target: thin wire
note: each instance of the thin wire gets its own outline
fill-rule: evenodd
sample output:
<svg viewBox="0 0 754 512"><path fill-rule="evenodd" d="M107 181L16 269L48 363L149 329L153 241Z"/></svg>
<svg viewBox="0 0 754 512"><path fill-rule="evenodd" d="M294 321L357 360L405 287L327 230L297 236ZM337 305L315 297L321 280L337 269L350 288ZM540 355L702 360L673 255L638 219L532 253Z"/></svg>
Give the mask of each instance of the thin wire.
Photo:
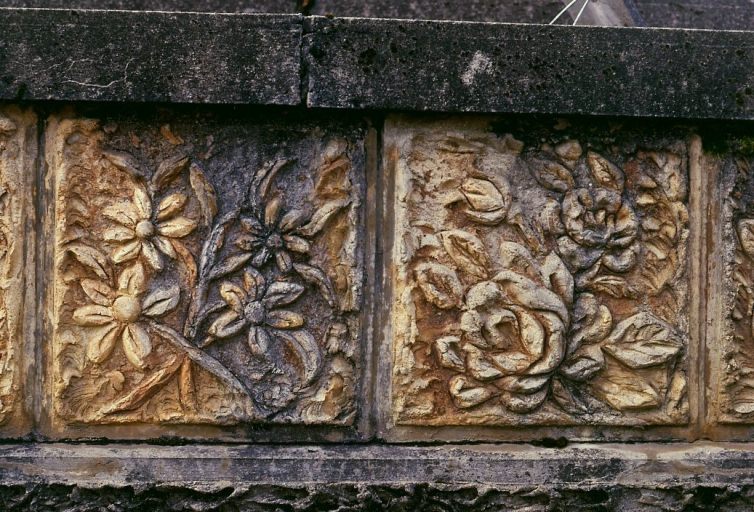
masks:
<svg viewBox="0 0 754 512"><path fill-rule="evenodd" d="M582 7L574 21L573 26L577 26L576 25L578 22L585 9L589 3L590 0L585 0L585 1Z"/></svg>
<svg viewBox="0 0 754 512"><path fill-rule="evenodd" d="M565 8L560 11L557 15L549 24L550 25L554 24L557 20L575 4L578 0L572 0Z"/></svg>

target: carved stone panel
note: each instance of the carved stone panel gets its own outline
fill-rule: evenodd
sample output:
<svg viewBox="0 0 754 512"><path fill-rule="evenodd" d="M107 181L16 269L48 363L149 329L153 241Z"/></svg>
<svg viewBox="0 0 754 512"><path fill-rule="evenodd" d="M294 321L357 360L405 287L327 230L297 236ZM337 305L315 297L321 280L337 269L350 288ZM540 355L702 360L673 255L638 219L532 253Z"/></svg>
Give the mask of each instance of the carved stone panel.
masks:
<svg viewBox="0 0 754 512"><path fill-rule="evenodd" d="M651 136L585 126L572 126L564 121L552 127L496 124L485 120L415 121L400 119L387 123L385 158L394 176L394 233L392 261L392 423L407 426L484 425L604 425L608 426L681 425L689 421L690 294L689 145L683 137Z"/></svg>
<svg viewBox="0 0 754 512"><path fill-rule="evenodd" d="M25 353L30 344L25 343L26 318L32 317L23 305L34 303L33 284L27 277L27 270L33 270L33 245L28 242L32 239L34 213L29 200L36 152L36 118L32 113L13 107L0 107L0 432L4 435L20 435L26 428L27 416L22 403L25 393L23 382L24 369L34 364ZM25 300L28 293L30 300Z"/></svg>
<svg viewBox="0 0 754 512"><path fill-rule="evenodd" d="M361 358L360 312L363 292L363 151L361 129L351 127L277 125L195 116L166 122L155 117L133 119L51 118L47 136L47 160L54 189L54 286L48 299L53 314L51 372L55 419L62 424L172 423L230 425L238 422L351 425L355 416Z"/></svg>
<svg viewBox="0 0 754 512"><path fill-rule="evenodd" d="M710 255L710 292L709 307L711 328L708 342L710 355L709 364L712 388L710 408L710 416L723 423L754 425L754 355L752 348L754 341L753 327L754 291L754 174L752 170L753 161L749 156L723 159L709 157L721 172L710 177L710 183L718 182L721 196L719 201L712 200L712 210L716 215L711 222L721 227L709 233L710 246L719 248L723 256L721 261ZM710 190L715 191L714 185Z"/></svg>

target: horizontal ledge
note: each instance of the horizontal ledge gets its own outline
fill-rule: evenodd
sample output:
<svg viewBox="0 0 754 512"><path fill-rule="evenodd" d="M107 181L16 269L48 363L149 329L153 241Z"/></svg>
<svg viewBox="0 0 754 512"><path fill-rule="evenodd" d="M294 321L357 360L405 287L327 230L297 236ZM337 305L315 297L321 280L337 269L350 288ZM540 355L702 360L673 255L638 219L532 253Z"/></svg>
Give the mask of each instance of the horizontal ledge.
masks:
<svg viewBox="0 0 754 512"><path fill-rule="evenodd" d="M284 15L28 9L0 8L0 101L33 100L218 104L281 105L325 108L399 110L446 112L575 114L710 119L754 119L754 32L554 26L491 23L311 17Z"/></svg>
<svg viewBox="0 0 754 512"><path fill-rule="evenodd" d="M213 103L291 105L300 104L300 75L301 17L297 15L262 15L117 11L18 9L0 8L0 99L127 102Z"/></svg>
<svg viewBox="0 0 754 512"><path fill-rule="evenodd" d="M573 445L563 449L538 448L533 446L495 445L419 447L374 445L356 446L182 446L110 445L98 446L53 444L0 446L0 481L4 486L34 482L85 486L125 486L155 484L207 489L234 486L279 483L291 484L357 482L390 484L425 483L493 485L498 487L513 486L581 487L611 484L661 487L695 485L703 481L705 485L754 485L754 445L693 443L695 444Z"/></svg>
<svg viewBox="0 0 754 512"><path fill-rule="evenodd" d="M318 18L305 20L306 57L310 75L308 105L318 107L396 109L427 111L577 114L691 118L754 119L754 32L526 25Z"/></svg>

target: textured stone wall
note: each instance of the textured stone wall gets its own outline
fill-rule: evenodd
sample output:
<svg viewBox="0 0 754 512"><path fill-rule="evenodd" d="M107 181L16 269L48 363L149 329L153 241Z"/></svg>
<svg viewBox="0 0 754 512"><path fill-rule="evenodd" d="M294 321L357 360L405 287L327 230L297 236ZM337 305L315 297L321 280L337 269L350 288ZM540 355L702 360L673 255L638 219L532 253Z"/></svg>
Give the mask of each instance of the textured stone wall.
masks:
<svg viewBox="0 0 754 512"><path fill-rule="evenodd" d="M0 41L0 509L15 510L710 510L751 510L754 409L754 179L752 175L752 35L746 32L554 27L318 17L326 3L309 4L306 16L0 9L6 31Z"/></svg>

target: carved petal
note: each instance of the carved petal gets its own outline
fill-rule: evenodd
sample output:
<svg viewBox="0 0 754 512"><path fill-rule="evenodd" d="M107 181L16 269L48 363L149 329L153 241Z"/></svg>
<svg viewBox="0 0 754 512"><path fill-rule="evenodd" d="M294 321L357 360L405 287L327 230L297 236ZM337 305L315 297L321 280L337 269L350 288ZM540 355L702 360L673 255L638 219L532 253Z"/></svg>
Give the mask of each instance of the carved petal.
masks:
<svg viewBox="0 0 754 512"><path fill-rule="evenodd" d="M561 237L558 241L558 251L562 257L570 267L576 271L587 269L596 263L605 252L600 249L589 249L576 244L570 237Z"/></svg>
<svg viewBox="0 0 754 512"><path fill-rule="evenodd" d="M593 152L588 152L587 157L588 166L595 180L600 186L619 191L622 191L624 186L624 177L623 173L617 166L600 155Z"/></svg>
<svg viewBox="0 0 754 512"><path fill-rule="evenodd" d="M508 295L515 303L528 308L554 312L560 317L564 324L569 325L569 313L563 301L558 295L551 291L525 277L513 272L507 270L503 270L494 277L494 281L499 283L504 293Z"/></svg>
<svg viewBox="0 0 754 512"><path fill-rule="evenodd" d="M283 238L288 249L294 252L305 254L309 252L310 248L309 242L302 238L294 235L284 235Z"/></svg>
<svg viewBox="0 0 754 512"><path fill-rule="evenodd" d="M462 375L452 377L449 383L449 391L457 407L462 408L468 408L476 406L489 400L493 395L491 391L484 387L476 386L466 377Z"/></svg>
<svg viewBox="0 0 754 512"><path fill-rule="evenodd" d="M508 201L493 183L489 180L474 178L467 178L461 186L461 191L473 209L482 212L492 212L498 210L505 209L508 205Z"/></svg>
<svg viewBox="0 0 754 512"><path fill-rule="evenodd" d="M164 220L180 212L188 198L185 194L179 193L173 193L162 199L158 206L157 215L156 217L158 221Z"/></svg>
<svg viewBox="0 0 754 512"><path fill-rule="evenodd" d="M274 310L268 312L266 318L266 324L273 328L282 329L294 329L303 325L304 323L304 319L302 315L294 312L282 310Z"/></svg>
<svg viewBox="0 0 754 512"><path fill-rule="evenodd" d="M122 327L115 323L111 323L92 331L89 338L87 348L87 358L93 362L99 364L107 360L115 347L118 338L121 332Z"/></svg>
<svg viewBox="0 0 754 512"><path fill-rule="evenodd" d="M518 310L518 319L520 327L520 337L522 346L531 356L530 360L534 360L542 356L545 350L546 338L546 334L540 322L535 315L524 309Z"/></svg>
<svg viewBox="0 0 754 512"><path fill-rule="evenodd" d="M103 236L103 240L110 242L123 242L135 239L135 234L134 230L124 226L115 226L104 231Z"/></svg>
<svg viewBox="0 0 754 512"><path fill-rule="evenodd" d="M280 216L282 203L278 197L276 197L268 202L265 208L265 225L268 227L272 227L276 226Z"/></svg>
<svg viewBox="0 0 754 512"><path fill-rule="evenodd" d="M272 283L268 289L264 301L268 308L273 308L277 306L289 304L297 300L299 296L303 293L304 288L301 284L279 281Z"/></svg>
<svg viewBox="0 0 754 512"><path fill-rule="evenodd" d="M319 372L321 365L321 352L313 335L304 329L300 329L295 331L276 331L275 335L285 341L297 356L302 367L300 375L301 381L300 387L308 386L315 378Z"/></svg>
<svg viewBox="0 0 754 512"><path fill-rule="evenodd" d="M259 356L264 356L269 349L270 339L269 335L265 329L260 327L251 327L248 332L247 337L247 342L252 354Z"/></svg>
<svg viewBox="0 0 754 512"><path fill-rule="evenodd" d="M243 311L244 303L247 298L245 291L239 287L229 282L225 282L221 284L220 290L220 294L225 301L231 308L234 311L240 315Z"/></svg>
<svg viewBox="0 0 754 512"><path fill-rule="evenodd" d="M152 214L152 207L151 200L149 196L145 190L140 186L136 186L134 193L134 204L139 215L139 219L149 219Z"/></svg>
<svg viewBox="0 0 754 512"><path fill-rule="evenodd" d="M128 227L134 228L139 221L143 219L140 215L134 204L130 202L120 202L108 206L103 209L102 214L106 217Z"/></svg>
<svg viewBox="0 0 754 512"><path fill-rule="evenodd" d="M265 245L254 257L252 263L256 268L263 266L269 259L272 253Z"/></svg>
<svg viewBox="0 0 754 512"><path fill-rule="evenodd" d="M163 266L162 258L159 253L151 242L146 240L142 242L142 252L146 260L149 264L154 270L158 271L162 270Z"/></svg>
<svg viewBox="0 0 754 512"><path fill-rule="evenodd" d="M152 352L152 343L146 330L138 324L131 324L124 329L122 339L124 352L130 363L140 370L144 367L144 359Z"/></svg>
<svg viewBox="0 0 754 512"><path fill-rule="evenodd" d="M547 398L549 390L548 387L544 387L535 393L526 395L520 394L510 395L506 401L506 405L509 410L521 414L532 412L541 406Z"/></svg>
<svg viewBox="0 0 754 512"><path fill-rule="evenodd" d="M497 368L485 357L485 353L469 343L462 348L467 353L466 360L466 366L473 378L482 382L487 382L503 376L502 372Z"/></svg>
<svg viewBox="0 0 754 512"><path fill-rule="evenodd" d="M180 297L180 287L176 285L164 288L158 288L146 297L143 304L143 314L152 317L159 317L173 310L178 304Z"/></svg>
<svg viewBox="0 0 754 512"><path fill-rule="evenodd" d="M224 313L218 317L208 329L208 335L218 338L226 338L238 334L246 324L245 319L239 317L238 313L232 310Z"/></svg>
<svg viewBox="0 0 754 512"><path fill-rule="evenodd" d="M102 306L110 306L115 297L113 290L108 286L100 281L89 279L83 279L81 283L82 288L86 295L96 304Z"/></svg>
<svg viewBox="0 0 754 512"><path fill-rule="evenodd" d="M145 291L145 276L144 269L141 263L137 263L125 269L120 275L118 281L118 287L119 291L126 292L131 296L135 296Z"/></svg>
<svg viewBox="0 0 754 512"><path fill-rule="evenodd" d="M243 278L243 286L248 295L251 300L258 300L265 287L265 282L264 278L260 272L253 268L248 268L244 271Z"/></svg>
<svg viewBox="0 0 754 512"><path fill-rule="evenodd" d="M111 308L99 305L87 305L75 310L73 314L73 318L76 323L83 326L101 326L113 322L113 318Z"/></svg>
<svg viewBox="0 0 754 512"><path fill-rule="evenodd" d="M614 272L621 273L629 271L636 264L637 256L636 251L639 249L635 247L631 247L622 251L616 251L605 254L602 259L602 263L610 270Z"/></svg>
<svg viewBox="0 0 754 512"><path fill-rule="evenodd" d="M287 233L299 228L307 222L309 215L303 210L298 210L294 209L286 213L282 218L280 222L279 227L282 232Z"/></svg>
<svg viewBox="0 0 754 512"><path fill-rule="evenodd" d="M459 351L460 343L460 338L457 336L445 336L435 341L435 349L441 366L445 368L453 369L460 372L465 372L465 366Z"/></svg>
<svg viewBox="0 0 754 512"><path fill-rule="evenodd" d="M276 263L279 270L283 273L287 273L291 270L292 266L292 261L290 256L287 251L279 250L275 252Z"/></svg>
<svg viewBox="0 0 754 512"><path fill-rule="evenodd" d="M546 258L541 269L543 277L545 283L562 298L565 303L569 305L573 303L574 287L574 280L572 276L561 259L556 254L551 252Z"/></svg>
<svg viewBox="0 0 754 512"><path fill-rule="evenodd" d="M175 238L181 238L191 233L196 228L197 224L196 222L185 217L177 217L166 221L158 223L156 227L158 233L165 236Z"/></svg>
<svg viewBox="0 0 754 512"><path fill-rule="evenodd" d="M553 371L560 365L564 358L566 353L566 328L558 317L554 314L547 312L542 312L537 315L548 334L541 359L527 370L528 375L548 374Z"/></svg>
<svg viewBox="0 0 754 512"><path fill-rule="evenodd" d="M123 245L113 251L112 256L113 263L122 263L136 258L141 251L142 243L140 240L134 240Z"/></svg>
<svg viewBox="0 0 754 512"><path fill-rule="evenodd" d="M157 249L164 254L173 259L177 258L177 254L172 244L169 240L158 235L153 237L152 241Z"/></svg>
<svg viewBox="0 0 754 512"><path fill-rule="evenodd" d="M263 234L264 228L260 222L254 217L242 217L240 220L242 228L246 231L255 235Z"/></svg>

